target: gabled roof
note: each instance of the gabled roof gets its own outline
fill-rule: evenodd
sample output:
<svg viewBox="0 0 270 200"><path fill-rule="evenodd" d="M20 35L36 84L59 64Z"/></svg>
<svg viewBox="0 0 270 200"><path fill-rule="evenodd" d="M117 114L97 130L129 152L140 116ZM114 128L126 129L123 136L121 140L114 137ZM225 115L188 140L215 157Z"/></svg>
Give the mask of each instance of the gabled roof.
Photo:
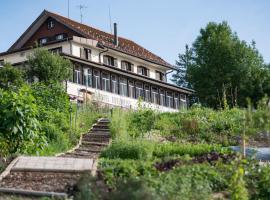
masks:
<svg viewBox="0 0 270 200"><path fill-rule="evenodd" d="M54 13L44 10L42 13L16 42L9 50L10 51L14 50L20 46L21 46L22 42L20 42L27 34L35 24L39 24L41 20L46 18L51 17L83 36L87 38L96 40L101 43L106 47L112 49L146 60L166 67L173 68L173 66L164 60L160 57L154 54L131 40L120 37L118 38L119 42L118 46L114 45L114 35L97 29L84 24L79 23L75 21ZM21 43L19 46L17 43Z"/></svg>

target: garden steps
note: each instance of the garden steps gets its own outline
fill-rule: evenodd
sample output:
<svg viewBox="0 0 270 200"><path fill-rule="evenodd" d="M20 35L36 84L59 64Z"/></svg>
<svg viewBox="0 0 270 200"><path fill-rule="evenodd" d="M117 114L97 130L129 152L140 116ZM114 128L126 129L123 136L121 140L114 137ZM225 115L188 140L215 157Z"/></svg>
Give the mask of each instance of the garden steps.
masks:
<svg viewBox="0 0 270 200"><path fill-rule="evenodd" d="M109 145L110 141L109 125L110 121L106 119L100 119L93 126L87 134L82 135L79 143L76 148L68 152L61 154L56 157L19 157L17 162L13 163L13 166L9 166L10 170L0 182L0 192L9 194L14 193L19 195L38 196L53 196L60 198L64 198L69 191L73 189L73 187L79 179L84 173L89 173L96 174L97 160L101 151ZM27 164L27 159L32 160L32 164ZM55 162L55 164L51 163Z"/></svg>

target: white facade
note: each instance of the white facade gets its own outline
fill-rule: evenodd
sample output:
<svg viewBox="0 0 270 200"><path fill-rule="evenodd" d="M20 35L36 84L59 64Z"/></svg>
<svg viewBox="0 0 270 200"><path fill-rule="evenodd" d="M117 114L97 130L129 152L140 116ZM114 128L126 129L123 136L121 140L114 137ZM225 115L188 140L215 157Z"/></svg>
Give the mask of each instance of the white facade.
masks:
<svg viewBox="0 0 270 200"><path fill-rule="evenodd" d="M117 60L117 66L108 66L112 68L117 68L121 69L121 61L127 61L133 64L132 72L127 73L133 74L137 74L137 66L145 66L149 70L149 74L147 78L154 81L157 79L156 74L157 70L165 75L168 68L161 65L155 64L139 58L129 55L110 49L99 48L97 45L97 41L74 36L72 40L70 40L44 46L46 48L50 50L55 49L61 49L62 54L70 55L76 58L99 64L104 64L103 59L103 55L109 55ZM125 108L134 109L138 109L138 101L137 99L106 91L99 89L95 89L91 87L87 87L82 84L77 84L71 81L67 83L67 93L71 96L76 98L79 100L83 100L83 93L81 92L83 89L89 91L92 95L92 100L102 102L113 106L117 106ZM31 49L21 51L3 54L0 54L0 61L4 61L6 63L10 63L14 65L27 61L27 57L34 51ZM187 97L185 93L181 94L181 96L179 92L178 103L180 105L173 107L175 108L160 105L153 103L147 102L143 102L142 106L154 109L163 112L174 112L179 110L179 108L183 108L187 107ZM85 58L85 54L84 49L88 49L92 52L88 55L88 59Z"/></svg>

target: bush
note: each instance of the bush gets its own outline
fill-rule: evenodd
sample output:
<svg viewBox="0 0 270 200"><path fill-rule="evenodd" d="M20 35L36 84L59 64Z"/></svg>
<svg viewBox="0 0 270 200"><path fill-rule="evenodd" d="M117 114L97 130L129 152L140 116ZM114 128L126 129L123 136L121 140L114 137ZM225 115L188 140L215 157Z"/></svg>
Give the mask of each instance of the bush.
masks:
<svg viewBox="0 0 270 200"><path fill-rule="evenodd" d="M99 162L99 166L98 166L101 173L106 182L109 186L115 187L116 182L119 177L123 180L127 180L131 178L138 178L142 176L151 177L152 175L157 173L152 162L148 161L140 160L129 160L113 159L113 160L101 158Z"/></svg>
<svg viewBox="0 0 270 200"><path fill-rule="evenodd" d="M0 130L0 144L1 144L7 147L5 154L9 154L37 151L41 148L45 142L42 132L40 130L40 125L37 119L38 115L38 112L34 97L32 96L31 91L27 86L24 86L16 93L12 91L7 92L7 91L0 90L0 123L1 121Z"/></svg>
<svg viewBox="0 0 270 200"><path fill-rule="evenodd" d="M221 146L217 145L201 144L185 144L171 143L168 143L164 144L156 144L154 148L153 155L153 156L158 157L163 157L176 155L181 156L185 155L196 156L212 152L214 151L219 152L225 151L227 149L222 149Z"/></svg>
<svg viewBox="0 0 270 200"><path fill-rule="evenodd" d="M101 153L101 157L113 159L118 159L116 158L125 159L146 160L147 158L151 158L152 154L153 148L152 144L148 142L132 141L131 142L117 141L118 142L113 142L110 147L105 150Z"/></svg>

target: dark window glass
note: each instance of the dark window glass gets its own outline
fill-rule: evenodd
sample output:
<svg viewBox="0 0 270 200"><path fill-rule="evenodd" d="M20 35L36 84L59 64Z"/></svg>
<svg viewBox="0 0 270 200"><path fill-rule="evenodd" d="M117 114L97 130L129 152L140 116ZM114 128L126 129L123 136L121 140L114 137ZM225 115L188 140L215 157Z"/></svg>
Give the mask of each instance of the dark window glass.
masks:
<svg viewBox="0 0 270 200"><path fill-rule="evenodd" d="M179 109L179 94L177 93L175 93L174 98L174 105L175 109Z"/></svg>
<svg viewBox="0 0 270 200"><path fill-rule="evenodd" d="M144 89L145 87L145 101L150 102L151 102L150 88L148 85L145 85Z"/></svg>
<svg viewBox="0 0 270 200"><path fill-rule="evenodd" d="M62 47L58 47L58 48L49 49L50 52L54 54L61 54L62 52Z"/></svg>
<svg viewBox="0 0 270 200"><path fill-rule="evenodd" d="M115 75L112 75L111 77L111 81L112 93L118 94L118 82L117 78L119 78Z"/></svg>
<svg viewBox="0 0 270 200"><path fill-rule="evenodd" d="M3 67L4 65L4 60L2 60L4 59L0 60L0 67Z"/></svg>
<svg viewBox="0 0 270 200"><path fill-rule="evenodd" d="M136 98L139 99L137 98L142 97L143 99L144 96L143 87L142 83L138 82L136 82Z"/></svg>
<svg viewBox="0 0 270 200"><path fill-rule="evenodd" d="M117 67L117 59L114 58L110 56L106 55L103 57L103 60L104 64L111 66Z"/></svg>
<svg viewBox="0 0 270 200"><path fill-rule="evenodd" d="M164 73L160 72L161 71L156 71L156 79L161 81L165 81L165 77Z"/></svg>
<svg viewBox="0 0 270 200"><path fill-rule="evenodd" d="M93 86L92 85L92 69L90 68L85 68L84 71L84 85L85 85L89 87Z"/></svg>
<svg viewBox="0 0 270 200"><path fill-rule="evenodd" d="M173 100L174 102L173 97L173 93L169 92L167 92L167 97L166 95L167 99L166 98L167 105L168 107L173 108Z"/></svg>
<svg viewBox="0 0 270 200"><path fill-rule="evenodd" d="M131 64L131 63L126 61L122 61L121 64L121 69L132 72L133 70L133 64Z"/></svg>
<svg viewBox="0 0 270 200"><path fill-rule="evenodd" d="M131 98L135 98L135 91L134 82L129 80L129 97Z"/></svg>
<svg viewBox="0 0 270 200"><path fill-rule="evenodd" d="M78 84L82 84L82 74L80 69L79 68L75 68L74 73L74 83Z"/></svg>
<svg viewBox="0 0 270 200"><path fill-rule="evenodd" d="M98 70L94 70L93 73L93 88L100 89L100 72Z"/></svg>
<svg viewBox="0 0 270 200"><path fill-rule="evenodd" d="M110 77L108 73L102 72L102 90L110 92Z"/></svg>
<svg viewBox="0 0 270 200"><path fill-rule="evenodd" d="M156 87L152 87L152 92L151 90L152 96L152 103L158 104L159 100L159 98L158 89Z"/></svg>
<svg viewBox="0 0 270 200"><path fill-rule="evenodd" d="M126 78L120 77L119 83L120 87L119 86L120 91L119 89L120 95L124 96L128 96L127 80Z"/></svg>
<svg viewBox="0 0 270 200"><path fill-rule="evenodd" d="M160 90L160 105L165 106L166 106L165 95L165 94L164 90Z"/></svg>
<svg viewBox="0 0 270 200"><path fill-rule="evenodd" d="M137 67L137 73L140 74L138 75L149 76L149 71L146 67L140 66Z"/></svg>
<svg viewBox="0 0 270 200"><path fill-rule="evenodd" d="M83 58L87 60L91 60L91 49L84 48L80 51L82 51L81 54L81 58Z"/></svg>
<svg viewBox="0 0 270 200"><path fill-rule="evenodd" d="M55 24L55 21L53 20L49 20L47 25L48 29L50 29L54 28Z"/></svg>
<svg viewBox="0 0 270 200"><path fill-rule="evenodd" d="M47 43L49 40L48 38L42 38L40 39L39 40L39 44L43 45Z"/></svg>

